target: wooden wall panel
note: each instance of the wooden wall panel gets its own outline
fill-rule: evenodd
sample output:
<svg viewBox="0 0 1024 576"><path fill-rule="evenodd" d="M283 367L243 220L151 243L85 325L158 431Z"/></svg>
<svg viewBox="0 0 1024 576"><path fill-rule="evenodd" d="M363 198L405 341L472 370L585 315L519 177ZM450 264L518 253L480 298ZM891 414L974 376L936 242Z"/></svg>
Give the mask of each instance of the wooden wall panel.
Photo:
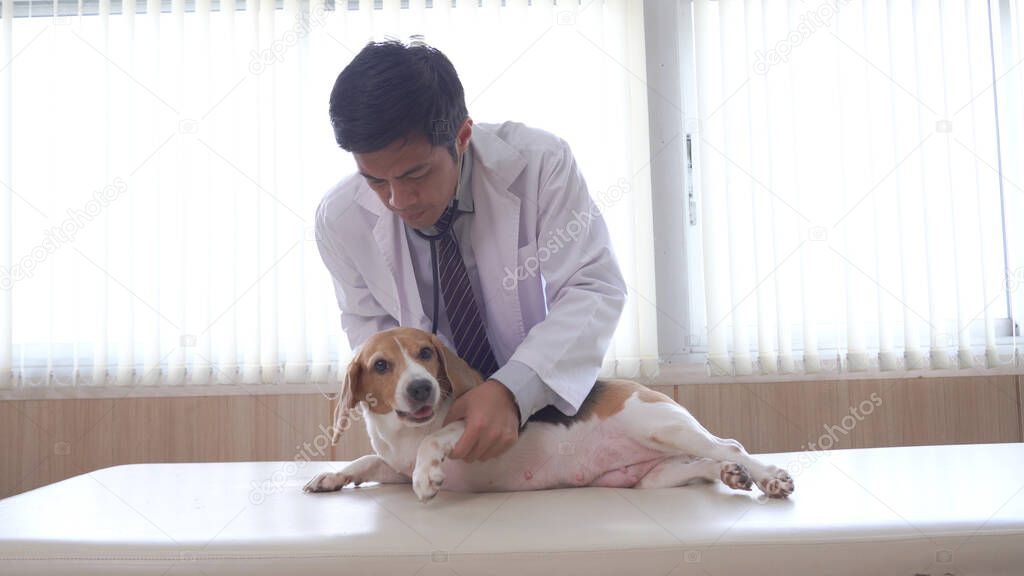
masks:
<svg viewBox="0 0 1024 576"><path fill-rule="evenodd" d="M858 445L885 446L932 444L983 443L1007 441L1021 441L1020 430L1021 412L1016 377L966 377L959 378L871 381L849 382L851 396L866 397L875 392L883 401L877 413L877 421L868 426L859 426L852 434Z"/></svg>
<svg viewBox="0 0 1024 576"><path fill-rule="evenodd" d="M321 395L247 395L229 396L60 400L0 401L0 497L5 497L76 475L118 464L153 462L248 461L290 461L299 458L322 460L330 458L329 450L318 456L313 450L303 450L303 443L312 441L318 433L318 425L328 422L328 402Z"/></svg>
<svg viewBox="0 0 1024 576"><path fill-rule="evenodd" d="M678 399L716 435L735 438L755 453L790 451L824 448L833 449L909 445L1002 442L1021 441L1021 414L1016 376L901 380L855 380L850 381L679 385Z"/></svg>
<svg viewBox="0 0 1024 576"><path fill-rule="evenodd" d="M234 461L350 460L371 451L362 421L354 421L336 446L330 446L324 431L330 426L334 403L317 394L66 400L0 400L0 498L83 473L116 464L155 462ZM699 384L657 387L683 404L716 435L738 439L753 453L882 446L1022 441L1021 384L1015 376L901 380L864 380L813 382Z"/></svg>

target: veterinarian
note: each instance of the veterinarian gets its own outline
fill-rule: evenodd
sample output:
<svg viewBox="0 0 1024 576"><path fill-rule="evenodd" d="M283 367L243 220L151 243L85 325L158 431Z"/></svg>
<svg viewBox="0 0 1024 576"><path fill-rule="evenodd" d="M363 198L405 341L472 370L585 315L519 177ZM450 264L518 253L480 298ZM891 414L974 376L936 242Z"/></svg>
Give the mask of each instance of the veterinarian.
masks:
<svg viewBox="0 0 1024 576"><path fill-rule="evenodd" d="M481 373L486 382L456 399L444 423L465 418L467 430L450 455L468 462L498 457L516 442L520 427L537 411L551 404L566 415L574 415L593 386L626 298L626 287L612 249L606 225L591 197L568 144L554 135L516 123L474 124L467 111L463 88L452 63L440 52L422 43L369 43L339 75L330 96L330 117L338 145L353 155L359 172L344 179L326 194L316 212L315 237L323 260L333 278L343 326L353 350L376 332L403 325L436 332L442 341Z"/></svg>

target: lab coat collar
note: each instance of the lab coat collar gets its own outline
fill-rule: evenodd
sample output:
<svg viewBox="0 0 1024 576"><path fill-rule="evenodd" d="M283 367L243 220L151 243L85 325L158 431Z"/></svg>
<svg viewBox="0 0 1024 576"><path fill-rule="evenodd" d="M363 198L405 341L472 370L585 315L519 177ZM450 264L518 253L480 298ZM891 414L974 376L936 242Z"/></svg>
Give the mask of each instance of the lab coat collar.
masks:
<svg viewBox="0 0 1024 576"><path fill-rule="evenodd" d="M515 266L518 241L518 218L507 218L507 214L519 215L519 199L508 189L526 167L524 158L490 129L476 124L470 142L474 159L470 187L475 190L474 207L476 214L471 231L471 240L478 249L478 265L492 269L481 269L482 274L500 275L500 265ZM406 302L408 306L400 306L399 321L401 326L413 326L430 331L430 324L420 299L404 225L397 214L387 209L376 195L363 180L356 193L356 202L377 217L373 230L373 236L380 252L390 271L393 293L398 302ZM514 291L502 290L500 296L507 310L513 310L517 332L525 334L517 298ZM480 243L484 234L495 239L492 244ZM486 195L487 210L481 212L482 195ZM395 246L400 246L399 252L395 253Z"/></svg>

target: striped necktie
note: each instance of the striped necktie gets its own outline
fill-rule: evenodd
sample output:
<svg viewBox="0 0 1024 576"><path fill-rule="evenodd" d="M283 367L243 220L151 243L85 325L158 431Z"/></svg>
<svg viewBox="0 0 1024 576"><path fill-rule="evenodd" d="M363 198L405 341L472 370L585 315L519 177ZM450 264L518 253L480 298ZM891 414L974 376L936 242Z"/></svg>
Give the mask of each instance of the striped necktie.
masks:
<svg viewBox="0 0 1024 576"><path fill-rule="evenodd" d="M498 369L475 299L465 266L453 228L454 221L459 213L453 204L442 215L434 227L440 233L439 268L440 283L454 343L459 356L482 375L486 379Z"/></svg>

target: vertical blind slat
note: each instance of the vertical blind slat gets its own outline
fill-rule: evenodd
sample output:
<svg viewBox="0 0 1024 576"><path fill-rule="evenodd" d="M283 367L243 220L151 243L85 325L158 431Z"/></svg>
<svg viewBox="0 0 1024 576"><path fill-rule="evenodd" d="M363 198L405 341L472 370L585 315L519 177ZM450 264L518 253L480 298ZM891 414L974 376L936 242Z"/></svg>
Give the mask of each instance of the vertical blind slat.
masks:
<svg viewBox="0 0 1024 576"><path fill-rule="evenodd" d="M13 54L13 0L3 0L2 35L0 39L0 60L3 64L0 80L0 117L3 145L0 149L0 177L4 181L0 193L0 223L8 224L12 221L13 197L13 162L12 157L13 135L13 122L12 105L13 87L11 61ZM0 278L0 389L13 386L13 334L12 315L13 279L8 276L13 263L13 231L10 225L0 226L0 270L7 271Z"/></svg>
<svg viewBox="0 0 1024 576"><path fill-rule="evenodd" d="M1006 74L1019 46L1019 2L992 3L992 30L989 26L989 3L864 0L810 3L787 0L695 0L693 31L701 137L699 174L703 215L704 279L709 368L712 374L743 375L758 371L845 371L971 368L980 359L988 368L1003 365L1007 347L1016 354L1014 337L997 347L1006 307L1021 296L1002 293L1003 261L1017 262L1014 247L1004 248L1002 234L1014 238L1017 230L1004 230L1002 220L1021 213L1020 203L1000 197L1000 148L1020 153L1018 136L1007 136L1005 127L1022 123L1015 73L1005 87L993 86L999 73ZM1012 94L996 110L994 90ZM770 286L762 285L767 261L772 263ZM772 201L761 201L762 186ZM983 338L971 333L983 327Z"/></svg>

